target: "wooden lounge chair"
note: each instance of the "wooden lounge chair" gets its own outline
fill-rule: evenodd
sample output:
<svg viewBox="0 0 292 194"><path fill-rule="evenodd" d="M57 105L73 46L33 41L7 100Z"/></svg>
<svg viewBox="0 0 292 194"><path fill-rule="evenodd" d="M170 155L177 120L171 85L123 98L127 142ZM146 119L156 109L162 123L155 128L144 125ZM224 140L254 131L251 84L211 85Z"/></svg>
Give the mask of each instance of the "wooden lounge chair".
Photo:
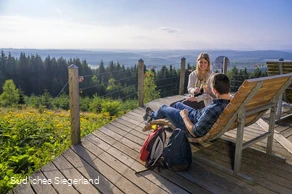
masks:
<svg viewBox="0 0 292 194"><path fill-rule="evenodd" d="M275 75L285 74L292 73L292 61L268 61L266 62L268 71L268 75L272 76ZM282 102L284 99L284 102L289 103L291 104L291 105L286 107L292 108L291 107L292 105L292 84L286 89L286 90L284 93L282 98L279 98L278 110L276 115L276 119L278 120L281 118L282 106Z"/></svg>
<svg viewBox="0 0 292 194"><path fill-rule="evenodd" d="M188 139L192 142L197 143L214 140L222 135L227 131L237 128L234 168L231 172L233 174L251 182L254 180L239 173L241 161L242 150L263 139L268 137L267 146L267 153L272 155L272 149L274 130L275 116L278 100L281 95L292 82L292 72L291 74L287 74L251 79L245 80L237 91L232 99L211 129L205 136ZM248 126L256 122L269 108L270 110L269 131L259 136L244 143L243 138L244 127ZM145 131L150 129L152 124L163 124L170 125L171 128L175 128L174 126L164 119L162 120L155 120L146 125L143 130ZM222 166L219 167L214 164L215 167L222 169ZM228 173L231 170L226 169Z"/></svg>

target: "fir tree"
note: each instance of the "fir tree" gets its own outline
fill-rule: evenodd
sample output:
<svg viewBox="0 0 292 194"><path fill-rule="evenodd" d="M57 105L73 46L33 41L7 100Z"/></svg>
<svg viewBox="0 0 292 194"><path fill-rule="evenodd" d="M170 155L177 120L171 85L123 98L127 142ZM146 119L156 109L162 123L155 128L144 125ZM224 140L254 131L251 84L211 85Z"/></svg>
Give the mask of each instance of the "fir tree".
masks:
<svg viewBox="0 0 292 194"><path fill-rule="evenodd" d="M10 80L6 80L3 87L3 92L0 96L0 102L2 106L11 106L18 103L19 99L19 94L18 90L15 85L13 81L14 80L8 79Z"/></svg>

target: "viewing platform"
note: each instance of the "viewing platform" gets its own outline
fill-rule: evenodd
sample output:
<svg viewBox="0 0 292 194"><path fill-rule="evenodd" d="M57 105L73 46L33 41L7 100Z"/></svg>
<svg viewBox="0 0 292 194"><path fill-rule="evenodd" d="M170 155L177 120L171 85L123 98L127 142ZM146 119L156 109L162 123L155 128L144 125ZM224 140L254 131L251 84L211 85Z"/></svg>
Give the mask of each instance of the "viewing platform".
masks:
<svg viewBox="0 0 292 194"><path fill-rule="evenodd" d="M46 193L50 194L59 193L63 194L86 193L102 193L106 194L113 193L124 193L128 194L151 193L155 194L162 193L263 193L292 193L292 109L282 112L283 119L275 123L275 135L273 145L273 153L279 157L270 156L264 152L266 148L266 139L255 144L250 148L244 149L240 171L254 179L255 183L251 184L210 166L197 158L205 158L231 169L233 165L234 155L234 143L236 136L236 130L228 131L220 138L209 143L199 144L192 144L193 160L192 166L188 171L176 172L166 169L159 172L158 169L147 171L135 176L135 172L145 169L143 162L139 158L139 151L145 139L150 132L141 132L144 125L142 116L145 112L143 108L137 108L95 131L81 140L81 144L72 146L51 162L38 171L31 175L30 180L19 185L9 192L16 194ZM266 132L266 114L260 121L245 128L244 133L244 142L256 136ZM181 95L157 99L144 105L156 110L163 104L169 104L184 97Z"/></svg>

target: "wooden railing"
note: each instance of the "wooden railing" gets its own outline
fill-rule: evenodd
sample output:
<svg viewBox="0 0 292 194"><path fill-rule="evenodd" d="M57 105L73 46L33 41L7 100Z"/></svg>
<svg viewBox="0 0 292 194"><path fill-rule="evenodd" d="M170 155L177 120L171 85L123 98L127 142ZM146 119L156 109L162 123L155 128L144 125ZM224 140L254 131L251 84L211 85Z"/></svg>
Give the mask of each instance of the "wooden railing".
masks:
<svg viewBox="0 0 292 194"><path fill-rule="evenodd" d="M69 81L69 89L70 103L70 107L71 127L71 141L72 145L80 144L80 108L79 103L80 105L79 98L79 82L78 67L75 65L73 64L68 67Z"/></svg>
<svg viewBox="0 0 292 194"><path fill-rule="evenodd" d="M273 75L278 75L283 74L292 73L292 61L284 61L281 60L277 61L267 61L266 63L267 65L268 75L272 76ZM292 103L292 83L285 91L282 98L281 96L278 103L277 115L276 113L276 119L279 120L281 119L282 107L282 99L286 102Z"/></svg>
<svg viewBox="0 0 292 194"><path fill-rule="evenodd" d="M81 140L80 133L80 112L79 89L79 80L78 67L73 64L68 67L69 81L69 86L70 106L71 128L71 141L72 145L79 144L81 143L80 138ZM140 107L144 107L144 62L142 59L138 60L138 106ZM179 95L184 95L185 81L186 61L185 57L181 58L180 76L179 89ZM227 69L226 60L224 60L224 62L222 72L226 73Z"/></svg>

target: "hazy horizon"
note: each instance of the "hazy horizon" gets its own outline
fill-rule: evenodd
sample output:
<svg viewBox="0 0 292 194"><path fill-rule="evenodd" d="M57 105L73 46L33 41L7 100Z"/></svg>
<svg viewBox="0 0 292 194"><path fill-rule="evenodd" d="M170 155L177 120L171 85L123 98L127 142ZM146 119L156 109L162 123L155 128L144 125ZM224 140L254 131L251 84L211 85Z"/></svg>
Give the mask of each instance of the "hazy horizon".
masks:
<svg viewBox="0 0 292 194"><path fill-rule="evenodd" d="M287 51L269 50L246 51L230 50L155 50L109 50L92 50L70 49L8 49L2 48L4 52L7 56L9 52L14 57L19 58L22 52L26 54L26 56L33 55L37 55L44 59L48 56L58 58L62 57L68 60L74 58L78 58L81 60L86 60L90 66L98 66L102 60L106 65L112 62L119 63L127 66L131 66L137 64L138 60L143 59L145 64L152 67L156 66L171 65L175 67L179 67L182 58L184 57L187 63L194 65L197 57L201 52L206 51L209 55L212 62L214 62L217 57L226 55L232 64L237 64L243 66L251 66L258 63L263 64L267 61L271 60L274 61L278 61L281 57L286 61L292 61L292 52Z"/></svg>
<svg viewBox="0 0 292 194"><path fill-rule="evenodd" d="M277 49L263 49L253 50L227 49L138 49L140 48L134 49L118 49L112 48L114 49L108 48L104 48L106 49L100 48L89 48L91 49L81 48L0 48L0 50L7 50L11 49L20 50L66 50L79 51L77 50L84 51L116 51L114 52L123 51L136 51L134 52L141 51L183 51L198 51L202 52L207 51L236 51L247 52L266 51L277 51L288 52L292 52L292 48L290 49L283 50Z"/></svg>

